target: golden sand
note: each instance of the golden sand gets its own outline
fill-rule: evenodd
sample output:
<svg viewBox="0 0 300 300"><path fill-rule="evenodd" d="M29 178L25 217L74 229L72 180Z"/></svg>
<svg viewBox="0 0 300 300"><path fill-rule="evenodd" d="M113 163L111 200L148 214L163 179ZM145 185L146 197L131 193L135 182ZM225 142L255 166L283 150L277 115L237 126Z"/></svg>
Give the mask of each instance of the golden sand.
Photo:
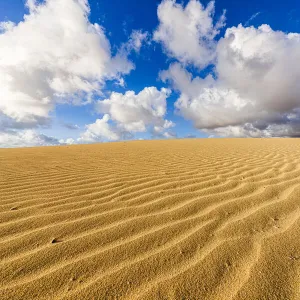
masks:
<svg viewBox="0 0 300 300"><path fill-rule="evenodd" d="M17 149L0 149L0 299L83 299L210 299L285 300L300 299L300 139L204 139L199 140L143 141L71 146Z"/></svg>

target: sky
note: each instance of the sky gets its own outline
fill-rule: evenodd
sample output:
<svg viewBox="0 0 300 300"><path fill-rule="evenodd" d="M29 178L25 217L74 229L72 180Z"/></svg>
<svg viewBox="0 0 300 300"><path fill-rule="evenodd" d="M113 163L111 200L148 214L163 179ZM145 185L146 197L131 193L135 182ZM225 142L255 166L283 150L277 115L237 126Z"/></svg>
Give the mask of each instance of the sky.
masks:
<svg viewBox="0 0 300 300"><path fill-rule="evenodd" d="M300 1L256 0L251 1L229 0L203 1L147 0L142 1L130 0L0 0L0 147L13 147L59 145L141 139L159 139L203 137L300 137L300 67Z"/></svg>

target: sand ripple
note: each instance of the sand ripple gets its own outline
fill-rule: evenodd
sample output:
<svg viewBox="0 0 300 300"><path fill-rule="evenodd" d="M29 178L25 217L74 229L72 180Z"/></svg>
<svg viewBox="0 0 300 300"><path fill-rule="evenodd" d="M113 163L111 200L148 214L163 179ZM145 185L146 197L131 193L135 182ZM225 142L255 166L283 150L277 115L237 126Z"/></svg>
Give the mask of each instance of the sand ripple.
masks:
<svg viewBox="0 0 300 300"><path fill-rule="evenodd" d="M212 300L222 299L297 300L300 296L300 139L207 139L202 140L146 141L58 147L17 149L0 149L0 299L191 299Z"/></svg>

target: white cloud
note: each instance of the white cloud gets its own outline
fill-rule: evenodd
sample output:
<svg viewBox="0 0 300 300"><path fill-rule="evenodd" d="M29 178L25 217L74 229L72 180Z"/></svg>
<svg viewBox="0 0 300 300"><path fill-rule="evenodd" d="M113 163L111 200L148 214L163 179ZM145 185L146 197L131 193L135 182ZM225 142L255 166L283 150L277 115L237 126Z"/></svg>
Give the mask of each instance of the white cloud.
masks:
<svg viewBox="0 0 300 300"><path fill-rule="evenodd" d="M28 8L31 13L34 13L36 11L37 7L36 0L27 0L26 5L27 9Z"/></svg>
<svg viewBox="0 0 300 300"><path fill-rule="evenodd" d="M109 114L105 114L102 119L98 119L93 123L86 126L86 130L81 136L78 140L80 142L84 142L91 143L105 140L112 141L120 140L121 136L115 129L111 128L111 125L108 123L110 119Z"/></svg>
<svg viewBox="0 0 300 300"><path fill-rule="evenodd" d="M75 140L72 138L68 138L64 140L64 139L59 140L59 143L63 145L70 145L75 144Z"/></svg>
<svg viewBox="0 0 300 300"><path fill-rule="evenodd" d="M56 138L37 133L35 130L23 130L19 131L11 130L4 132L0 132L0 147L5 147L9 148L18 147L25 147L42 146L59 145L60 143Z"/></svg>
<svg viewBox="0 0 300 300"><path fill-rule="evenodd" d="M127 136L131 137L134 133L141 132L145 132L149 127L162 133L175 125L174 123L165 119L167 105L166 100L170 94L170 90L163 88L159 91L154 87L147 87L137 94L133 91L128 91L123 94L114 92L111 94L110 98L100 101L98 101L96 107L99 114L104 114L104 118L96 120L96 122L87 126L87 130L81 135L80 142L84 141L88 142L106 140L118 140Z"/></svg>
<svg viewBox="0 0 300 300"><path fill-rule="evenodd" d="M133 91L128 91L123 94L114 92L111 94L110 98L97 102L97 112L104 114L109 114L112 120L118 124L118 126L128 131L143 132L146 130L146 126L151 124L158 125L163 125L165 121L164 117L166 113L166 100L171 92L167 89L163 88L159 91L154 87L147 87L137 94Z"/></svg>
<svg viewBox="0 0 300 300"><path fill-rule="evenodd" d="M251 16L245 23L244 25L245 27L249 26L249 25L251 22L253 20L261 14L261 12L257 12L252 15Z"/></svg>
<svg viewBox="0 0 300 300"><path fill-rule="evenodd" d="M176 132L168 131L170 132L167 132L163 133L163 136L164 138L173 139L177 138L177 136Z"/></svg>
<svg viewBox="0 0 300 300"><path fill-rule="evenodd" d="M49 112L53 110L57 101L80 104L91 101L92 94L99 94L105 80L110 79L122 80L122 74L127 74L133 69L133 65L126 57L127 53L119 52L112 58L110 44L102 27L97 24L91 24L88 19L89 7L87 0L48 0L39 4L34 0L27 0L26 4L29 9L30 13L24 16L24 21L17 24L10 22L2 22L0 26L1 30L0 39L0 91L1 95L0 112L16 122L29 126L42 123L49 118ZM141 37L135 39L135 48L141 47L138 41Z"/></svg>
<svg viewBox="0 0 300 300"><path fill-rule="evenodd" d="M10 21L6 21L8 22L0 22L0 33L7 31L12 30L15 25L15 23Z"/></svg>
<svg viewBox="0 0 300 300"><path fill-rule="evenodd" d="M165 132L165 130L169 129L175 126L175 123L171 121L167 120L165 120L164 124L160 126L158 125L154 126L153 129L153 135L156 136L168 136L172 134L169 132Z"/></svg>
<svg viewBox="0 0 300 300"><path fill-rule="evenodd" d="M213 20L214 12L214 1L212 1L205 7L198 1L194 0L190 0L186 6L186 7L176 3L175 0L163 0L159 6L157 12L159 21L159 25L157 29L154 33L154 41L161 42L169 55L178 59L182 64L189 64L191 63L198 67L204 67L213 61L215 57L215 47L216 43L214 39L219 33L219 29L224 26L225 18L225 13L215 24Z"/></svg>
<svg viewBox="0 0 300 300"><path fill-rule="evenodd" d="M218 55L218 63L216 66L219 80L222 84L235 90L244 98L251 98L256 110L266 109L268 111L281 112L288 112L299 106L300 87L298 83L300 78L300 69L294 63L300 59L300 34L292 33L286 33L279 31L274 31L267 25L263 25L258 28L250 27L246 28L241 25L237 27L233 27L227 30L224 38L220 40L217 51Z"/></svg>
<svg viewBox="0 0 300 300"><path fill-rule="evenodd" d="M174 86L181 94L175 105L179 113L187 119L192 120L195 126L200 129L204 129L211 134L237 136L299 136L300 100L300 70L295 62L300 61L300 34L274 31L267 25L263 25L257 28L240 26L227 29L225 36L219 40L216 51L217 59L215 67L216 80L210 74L206 78L194 77L177 63L170 66L169 70L161 72L161 79L166 80L171 80Z"/></svg>
<svg viewBox="0 0 300 300"><path fill-rule="evenodd" d="M133 30L130 36L128 41L125 45L126 48L129 53L132 49L133 50L138 53L145 42L148 43L149 43L149 34L148 32L144 32L140 30Z"/></svg>

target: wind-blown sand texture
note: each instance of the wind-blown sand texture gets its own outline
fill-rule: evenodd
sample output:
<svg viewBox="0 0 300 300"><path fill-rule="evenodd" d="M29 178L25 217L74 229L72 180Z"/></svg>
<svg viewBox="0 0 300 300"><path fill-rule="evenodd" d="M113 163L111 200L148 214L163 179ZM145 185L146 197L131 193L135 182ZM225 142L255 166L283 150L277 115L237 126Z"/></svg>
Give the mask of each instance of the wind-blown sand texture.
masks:
<svg viewBox="0 0 300 300"><path fill-rule="evenodd" d="M0 224L1 282L0 299L198 299L248 299L253 300L300 299L300 139L204 139L199 140L143 141L71 146L0 150Z"/></svg>

